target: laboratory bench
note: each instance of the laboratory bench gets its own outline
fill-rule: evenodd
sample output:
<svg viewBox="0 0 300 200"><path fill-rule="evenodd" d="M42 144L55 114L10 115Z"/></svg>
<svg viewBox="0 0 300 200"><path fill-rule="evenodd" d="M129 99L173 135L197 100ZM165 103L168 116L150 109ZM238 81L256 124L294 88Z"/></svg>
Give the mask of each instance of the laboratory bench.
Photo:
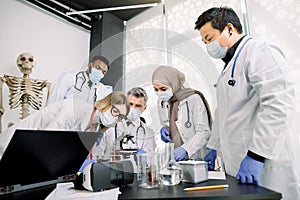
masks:
<svg viewBox="0 0 300 200"><path fill-rule="evenodd" d="M120 188L121 193L118 199L123 200L150 200L169 199L173 199L180 200L178 199L193 200L197 199L226 200L247 200L254 199L265 200L269 199L278 200L282 197L280 193L261 187L254 185L250 185L242 184L238 183L234 177L226 175L226 180L211 180L205 181L201 183L196 184L182 183L178 185L174 186L164 186L162 185L157 188L151 189L144 189L137 186L136 181L132 184L127 185ZM56 183L51 185L45 186L28 190L2 195L0 195L0 200L21 199L44 199L56 188ZM230 186L228 188L197 191L183 191L184 188L200 186L220 185L221 184L227 184Z"/></svg>
<svg viewBox="0 0 300 200"><path fill-rule="evenodd" d="M157 188L153 189L145 189L137 187L136 183L121 188L120 190L122 193L119 197L120 200L130 199L131 200L144 200L173 199L180 200L178 199L193 200L197 199L230 200L244 200L255 199L259 200L266 199L281 199L281 194L265 188L254 185L250 185L240 184L234 177L226 175L226 180L210 180L200 183L196 184L182 183L176 186L161 186ZM185 188L203 186L220 185L224 184L228 184L230 186L228 188L197 191L184 191L183 189Z"/></svg>

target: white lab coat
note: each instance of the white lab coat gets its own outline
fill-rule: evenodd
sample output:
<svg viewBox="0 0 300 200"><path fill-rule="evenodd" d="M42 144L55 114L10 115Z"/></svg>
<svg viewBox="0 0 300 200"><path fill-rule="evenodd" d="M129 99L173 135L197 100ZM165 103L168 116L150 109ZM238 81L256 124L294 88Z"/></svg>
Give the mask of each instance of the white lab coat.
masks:
<svg viewBox="0 0 300 200"><path fill-rule="evenodd" d="M67 100L60 101L45 107L15 124L9 128L3 131L0 135L0 160L4 152L14 133L16 129L21 129L44 130L57 130L80 131L89 131L90 120L91 114L93 110L93 105L79 99L65 99ZM99 113L100 112L96 111L93 120L93 131L99 130L100 122Z"/></svg>
<svg viewBox="0 0 300 200"><path fill-rule="evenodd" d="M136 142L138 148L142 149L146 152L154 153L152 152L154 152L156 148L156 144L154 131L150 128L144 123L139 119L138 119L128 126L128 129L132 136L134 136L133 141ZM115 138L115 128L113 127L114 128L110 128L105 132L103 137L100 142L99 146L94 146L93 149L93 157L95 153L98 157L110 155L113 155L113 150ZM120 121L117 126L117 137L118 137L122 134L124 129L122 124ZM143 129L143 127L145 129L145 133Z"/></svg>
<svg viewBox="0 0 300 200"><path fill-rule="evenodd" d="M264 166L260 178L261 185L282 193L285 200L288 199L300 199L300 186L299 182L300 178L299 173L300 169L299 160L295 155L300 152L300 145L296 134L296 130L289 130L292 118L292 112L295 108L294 99L294 89L293 85L289 80L286 75L287 66L281 50L276 47L254 39L249 40L242 50L237 60L234 75L236 82L234 87L227 84L231 77L232 68L234 60L241 47L250 36L246 36L239 45L232 60L220 75L216 88L218 105L215 115L215 119L212 130L212 134L207 147L221 151L223 158L226 173L235 177L239 169L241 161L246 155L248 150L253 152L266 158Z"/></svg>
<svg viewBox="0 0 300 200"><path fill-rule="evenodd" d="M188 152L189 158L197 160L203 160L207 152L206 145L208 140L210 136L210 130L208 120L207 112L204 104L201 98L198 94L194 94L180 101L178 108L179 108L178 113L178 119L176 123L180 135L184 144L181 146ZM158 110L161 126L169 126L169 111L170 107L167 102L162 102L158 99ZM189 121L192 127L188 128L184 124ZM188 105L189 108L187 108L187 103ZM189 115L189 120L187 119Z"/></svg>
<svg viewBox="0 0 300 200"><path fill-rule="evenodd" d="M89 78L85 71L83 71L77 72L74 71L70 72L66 72L61 74L51 91L50 95L47 101L47 105L49 105L57 101L70 98L78 98L83 100L92 104L94 103L94 99L99 100L103 98L112 92L112 87L104 84L100 82L92 85L90 88L89 83Z"/></svg>

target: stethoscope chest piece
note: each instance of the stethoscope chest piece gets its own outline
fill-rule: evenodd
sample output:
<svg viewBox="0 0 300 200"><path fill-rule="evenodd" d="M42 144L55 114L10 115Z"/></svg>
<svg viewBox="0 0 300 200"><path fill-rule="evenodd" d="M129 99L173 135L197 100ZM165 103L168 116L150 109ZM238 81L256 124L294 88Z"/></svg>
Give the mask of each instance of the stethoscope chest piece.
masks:
<svg viewBox="0 0 300 200"><path fill-rule="evenodd" d="M232 79L228 81L228 85L229 85L233 87L235 85L236 81L233 79Z"/></svg>
<svg viewBox="0 0 300 200"><path fill-rule="evenodd" d="M187 116L187 120L184 124L186 128L191 128L192 127L192 123L190 122L190 118L189 114L190 112L189 108L188 101L186 101Z"/></svg>
<svg viewBox="0 0 300 200"><path fill-rule="evenodd" d="M187 121L186 123L185 121L185 127L187 128L191 128L192 125L191 122Z"/></svg>

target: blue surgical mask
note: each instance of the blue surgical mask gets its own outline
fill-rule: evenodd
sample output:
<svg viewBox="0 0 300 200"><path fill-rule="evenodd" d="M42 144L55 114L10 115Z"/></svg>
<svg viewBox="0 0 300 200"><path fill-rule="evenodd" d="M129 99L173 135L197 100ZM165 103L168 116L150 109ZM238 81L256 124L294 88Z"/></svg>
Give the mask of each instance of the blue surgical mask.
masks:
<svg viewBox="0 0 300 200"><path fill-rule="evenodd" d="M227 46L222 47L219 42L219 38L215 40L210 43L206 44L206 48L209 55L212 57L217 59L224 58L226 55L228 48Z"/></svg>
<svg viewBox="0 0 300 200"><path fill-rule="evenodd" d="M130 110L127 116L127 119L132 122L133 122L138 119L141 115L142 114L142 110L139 110L134 108L130 108Z"/></svg>
<svg viewBox="0 0 300 200"><path fill-rule="evenodd" d="M97 83L101 81L104 76L104 75L101 70L95 69L96 68L91 68L91 72L89 74L89 78L93 83Z"/></svg>
<svg viewBox="0 0 300 200"><path fill-rule="evenodd" d="M114 127L116 123L117 123L115 118L112 116L111 111L110 109L104 112L100 112L99 115L100 113L100 120L102 124L106 127Z"/></svg>
<svg viewBox="0 0 300 200"><path fill-rule="evenodd" d="M159 98L161 100L166 102L170 100L170 99L173 95L173 94L172 90L168 89L168 90L161 92L155 92L156 94Z"/></svg>

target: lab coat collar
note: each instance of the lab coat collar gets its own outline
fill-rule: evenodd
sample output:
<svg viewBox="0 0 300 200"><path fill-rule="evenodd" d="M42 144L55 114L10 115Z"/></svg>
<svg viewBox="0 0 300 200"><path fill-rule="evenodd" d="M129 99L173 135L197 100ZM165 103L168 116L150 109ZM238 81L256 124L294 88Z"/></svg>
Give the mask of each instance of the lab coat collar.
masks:
<svg viewBox="0 0 300 200"><path fill-rule="evenodd" d="M188 101L188 97L186 97L186 98L182 100L179 102L179 106L183 105L184 104Z"/></svg>
<svg viewBox="0 0 300 200"><path fill-rule="evenodd" d="M234 54L233 58L235 58L243 45L249 38L253 38L251 36L247 35L243 36L240 40L241 40L240 43L237 48Z"/></svg>
<svg viewBox="0 0 300 200"><path fill-rule="evenodd" d="M246 35L245 35L237 41L230 49L228 52L228 58L225 59L227 60L227 59L231 58L230 59L227 64L226 62L223 70L222 73L223 74L230 68L232 68L227 66L231 66L233 63L234 59L237 55L237 54L239 51L241 47L250 36ZM223 61L225 62L224 59ZM227 57L227 54L226 56Z"/></svg>
<svg viewBox="0 0 300 200"><path fill-rule="evenodd" d="M246 35L245 35L237 41L228 51L226 54L227 55L223 58L222 59L225 63L224 69L225 68L233 57L238 47L242 40Z"/></svg>
<svg viewBox="0 0 300 200"><path fill-rule="evenodd" d="M128 125L127 125L129 129L131 129L139 126L140 124L140 120L138 117L138 119L133 122L132 122ZM119 131L123 131L124 129L122 122L118 122L117 126Z"/></svg>
<svg viewBox="0 0 300 200"><path fill-rule="evenodd" d="M139 118L135 120L136 121L131 122L130 126L137 127L139 126L140 120Z"/></svg>

